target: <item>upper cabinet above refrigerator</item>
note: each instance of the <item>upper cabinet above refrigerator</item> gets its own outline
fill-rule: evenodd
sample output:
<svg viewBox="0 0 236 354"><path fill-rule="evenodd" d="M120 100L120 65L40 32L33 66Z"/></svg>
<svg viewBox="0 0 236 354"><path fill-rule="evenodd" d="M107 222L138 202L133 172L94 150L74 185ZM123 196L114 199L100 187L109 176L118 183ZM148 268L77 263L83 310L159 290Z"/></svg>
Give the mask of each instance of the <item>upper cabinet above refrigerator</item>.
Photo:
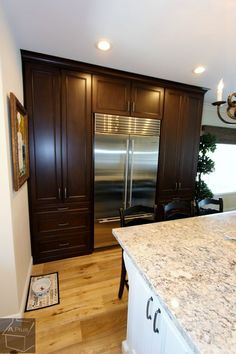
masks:
<svg viewBox="0 0 236 354"><path fill-rule="evenodd" d="M138 81L121 79L103 76L93 76L93 111L99 113L113 114L147 118L162 119L163 105L164 89L156 86Z"/></svg>

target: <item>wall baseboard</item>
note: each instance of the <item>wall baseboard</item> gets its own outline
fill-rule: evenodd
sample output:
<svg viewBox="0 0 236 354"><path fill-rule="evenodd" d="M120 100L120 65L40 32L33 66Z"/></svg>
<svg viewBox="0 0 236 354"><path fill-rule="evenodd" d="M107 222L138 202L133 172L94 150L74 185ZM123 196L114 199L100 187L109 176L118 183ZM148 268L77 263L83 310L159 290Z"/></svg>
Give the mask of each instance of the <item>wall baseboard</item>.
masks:
<svg viewBox="0 0 236 354"><path fill-rule="evenodd" d="M124 340L122 343L122 354L131 354L131 352L127 342L127 340Z"/></svg>
<svg viewBox="0 0 236 354"><path fill-rule="evenodd" d="M25 307L28 293L28 289L30 280L30 278L32 271L33 260L32 256L31 256L28 268L28 271L26 277L24 288L22 296L20 308L18 313L2 317L5 318L20 318L24 317Z"/></svg>

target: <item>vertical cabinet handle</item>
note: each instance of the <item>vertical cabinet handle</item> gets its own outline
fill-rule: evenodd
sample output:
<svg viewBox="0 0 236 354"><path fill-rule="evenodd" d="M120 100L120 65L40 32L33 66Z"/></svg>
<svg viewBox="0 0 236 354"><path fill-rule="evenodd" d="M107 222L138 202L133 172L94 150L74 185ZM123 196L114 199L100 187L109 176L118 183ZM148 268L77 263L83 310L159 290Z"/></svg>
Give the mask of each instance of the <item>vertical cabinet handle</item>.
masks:
<svg viewBox="0 0 236 354"><path fill-rule="evenodd" d="M127 111L130 111L130 101L127 101Z"/></svg>
<svg viewBox="0 0 236 354"><path fill-rule="evenodd" d="M153 302L153 298L151 297L150 297L147 302L146 309L146 318L149 320L153 319L152 318L150 314L149 313L150 302Z"/></svg>
<svg viewBox="0 0 236 354"><path fill-rule="evenodd" d="M61 189L62 188L58 187L58 199L62 200L61 199Z"/></svg>
<svg viewBox="0 0 236 354"><path fill-rule="evenodd" d="M158 307L158 309L155 313L154 316L153 325L153 329L154 333L159 333L159 329L158 329L156 324L158 315L162 312L161 311Z"/></svg>
<svg viewBox="0 0 236 354"><path fill-rule="evenodd" d="M135 102L133 102L132 105L132 112L135 112Z"/></svg>
<svg viewBox="0 0 236 354"><path fill-rule="evenodd" d="M175 190L177 190L181 189L182 184L180 183L182 182L176 182L175 185Z"/></svg>
<svg viewBox="0 0 236 354"><path fill-rule="evenodd" d="M64 199L67 199L67 187L65 187L64 190Z"/></svg>

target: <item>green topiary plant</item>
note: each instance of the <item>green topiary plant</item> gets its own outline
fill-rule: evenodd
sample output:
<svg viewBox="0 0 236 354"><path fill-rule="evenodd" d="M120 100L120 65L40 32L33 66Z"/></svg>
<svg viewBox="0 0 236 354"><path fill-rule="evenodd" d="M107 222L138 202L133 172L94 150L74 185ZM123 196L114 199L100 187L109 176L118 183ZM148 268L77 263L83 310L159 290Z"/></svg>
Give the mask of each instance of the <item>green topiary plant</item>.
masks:
<svg viewBox="0 0 236 354"><path fill-rule="evenodd" d="M206 155L210 152L214 152L216 148L216 138L213 134L208 133L201 136L200 139L199 152L197 170L197 177L195 187L195 196L196 200L200 200L206 198L210 198L214 197L212 192L207 185L202 179L202 175L208 174L214 171L214 167L215 165L214 161Z"/></svg>

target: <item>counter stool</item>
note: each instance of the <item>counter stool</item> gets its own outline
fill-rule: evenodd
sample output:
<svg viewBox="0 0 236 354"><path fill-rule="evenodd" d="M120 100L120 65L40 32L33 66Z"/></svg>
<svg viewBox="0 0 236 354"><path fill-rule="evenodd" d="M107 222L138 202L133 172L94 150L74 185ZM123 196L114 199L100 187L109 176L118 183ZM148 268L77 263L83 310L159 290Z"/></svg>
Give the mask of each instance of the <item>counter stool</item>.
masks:
<svg viewBox="0 0 236 354"><path fill-rule="evenodd" d="M210 214L219 213L223 212L223 199L221 198L216 199L210 198L206 198L202 200L196 202L197 212L198 215L206 215ZM215 205L216 207L215 209L214 207ZM210 205L212 207L209 207ZM206 207L207 205L208 207ZM213 208L212 206L213 205Z"/></svg>
<svg viewBox="0 0 236 354"><path fill-rule="evenodd" d="M136 205L126 209L121 208L119 209L120 219L120 226L122 227L135 226L145 224L152 223L157 221L157 206L155 205L152 207L140 205ZM126 278L127 274L123 257L123 249L122 249L121 272L120 283L118 295L119 299L121 299L123 294L124 289L125 285L127 289L129 288L128 284L128 280Z"/></svg>
<svg viewBox="0 0 236 354"><path fill-rule="evenodd" d="M194 202L191 200L189 200L173 199L173 200L167 203L168 204L163 204L162 207L163 220L173 220L190 217L194 216Z"/></svg>

